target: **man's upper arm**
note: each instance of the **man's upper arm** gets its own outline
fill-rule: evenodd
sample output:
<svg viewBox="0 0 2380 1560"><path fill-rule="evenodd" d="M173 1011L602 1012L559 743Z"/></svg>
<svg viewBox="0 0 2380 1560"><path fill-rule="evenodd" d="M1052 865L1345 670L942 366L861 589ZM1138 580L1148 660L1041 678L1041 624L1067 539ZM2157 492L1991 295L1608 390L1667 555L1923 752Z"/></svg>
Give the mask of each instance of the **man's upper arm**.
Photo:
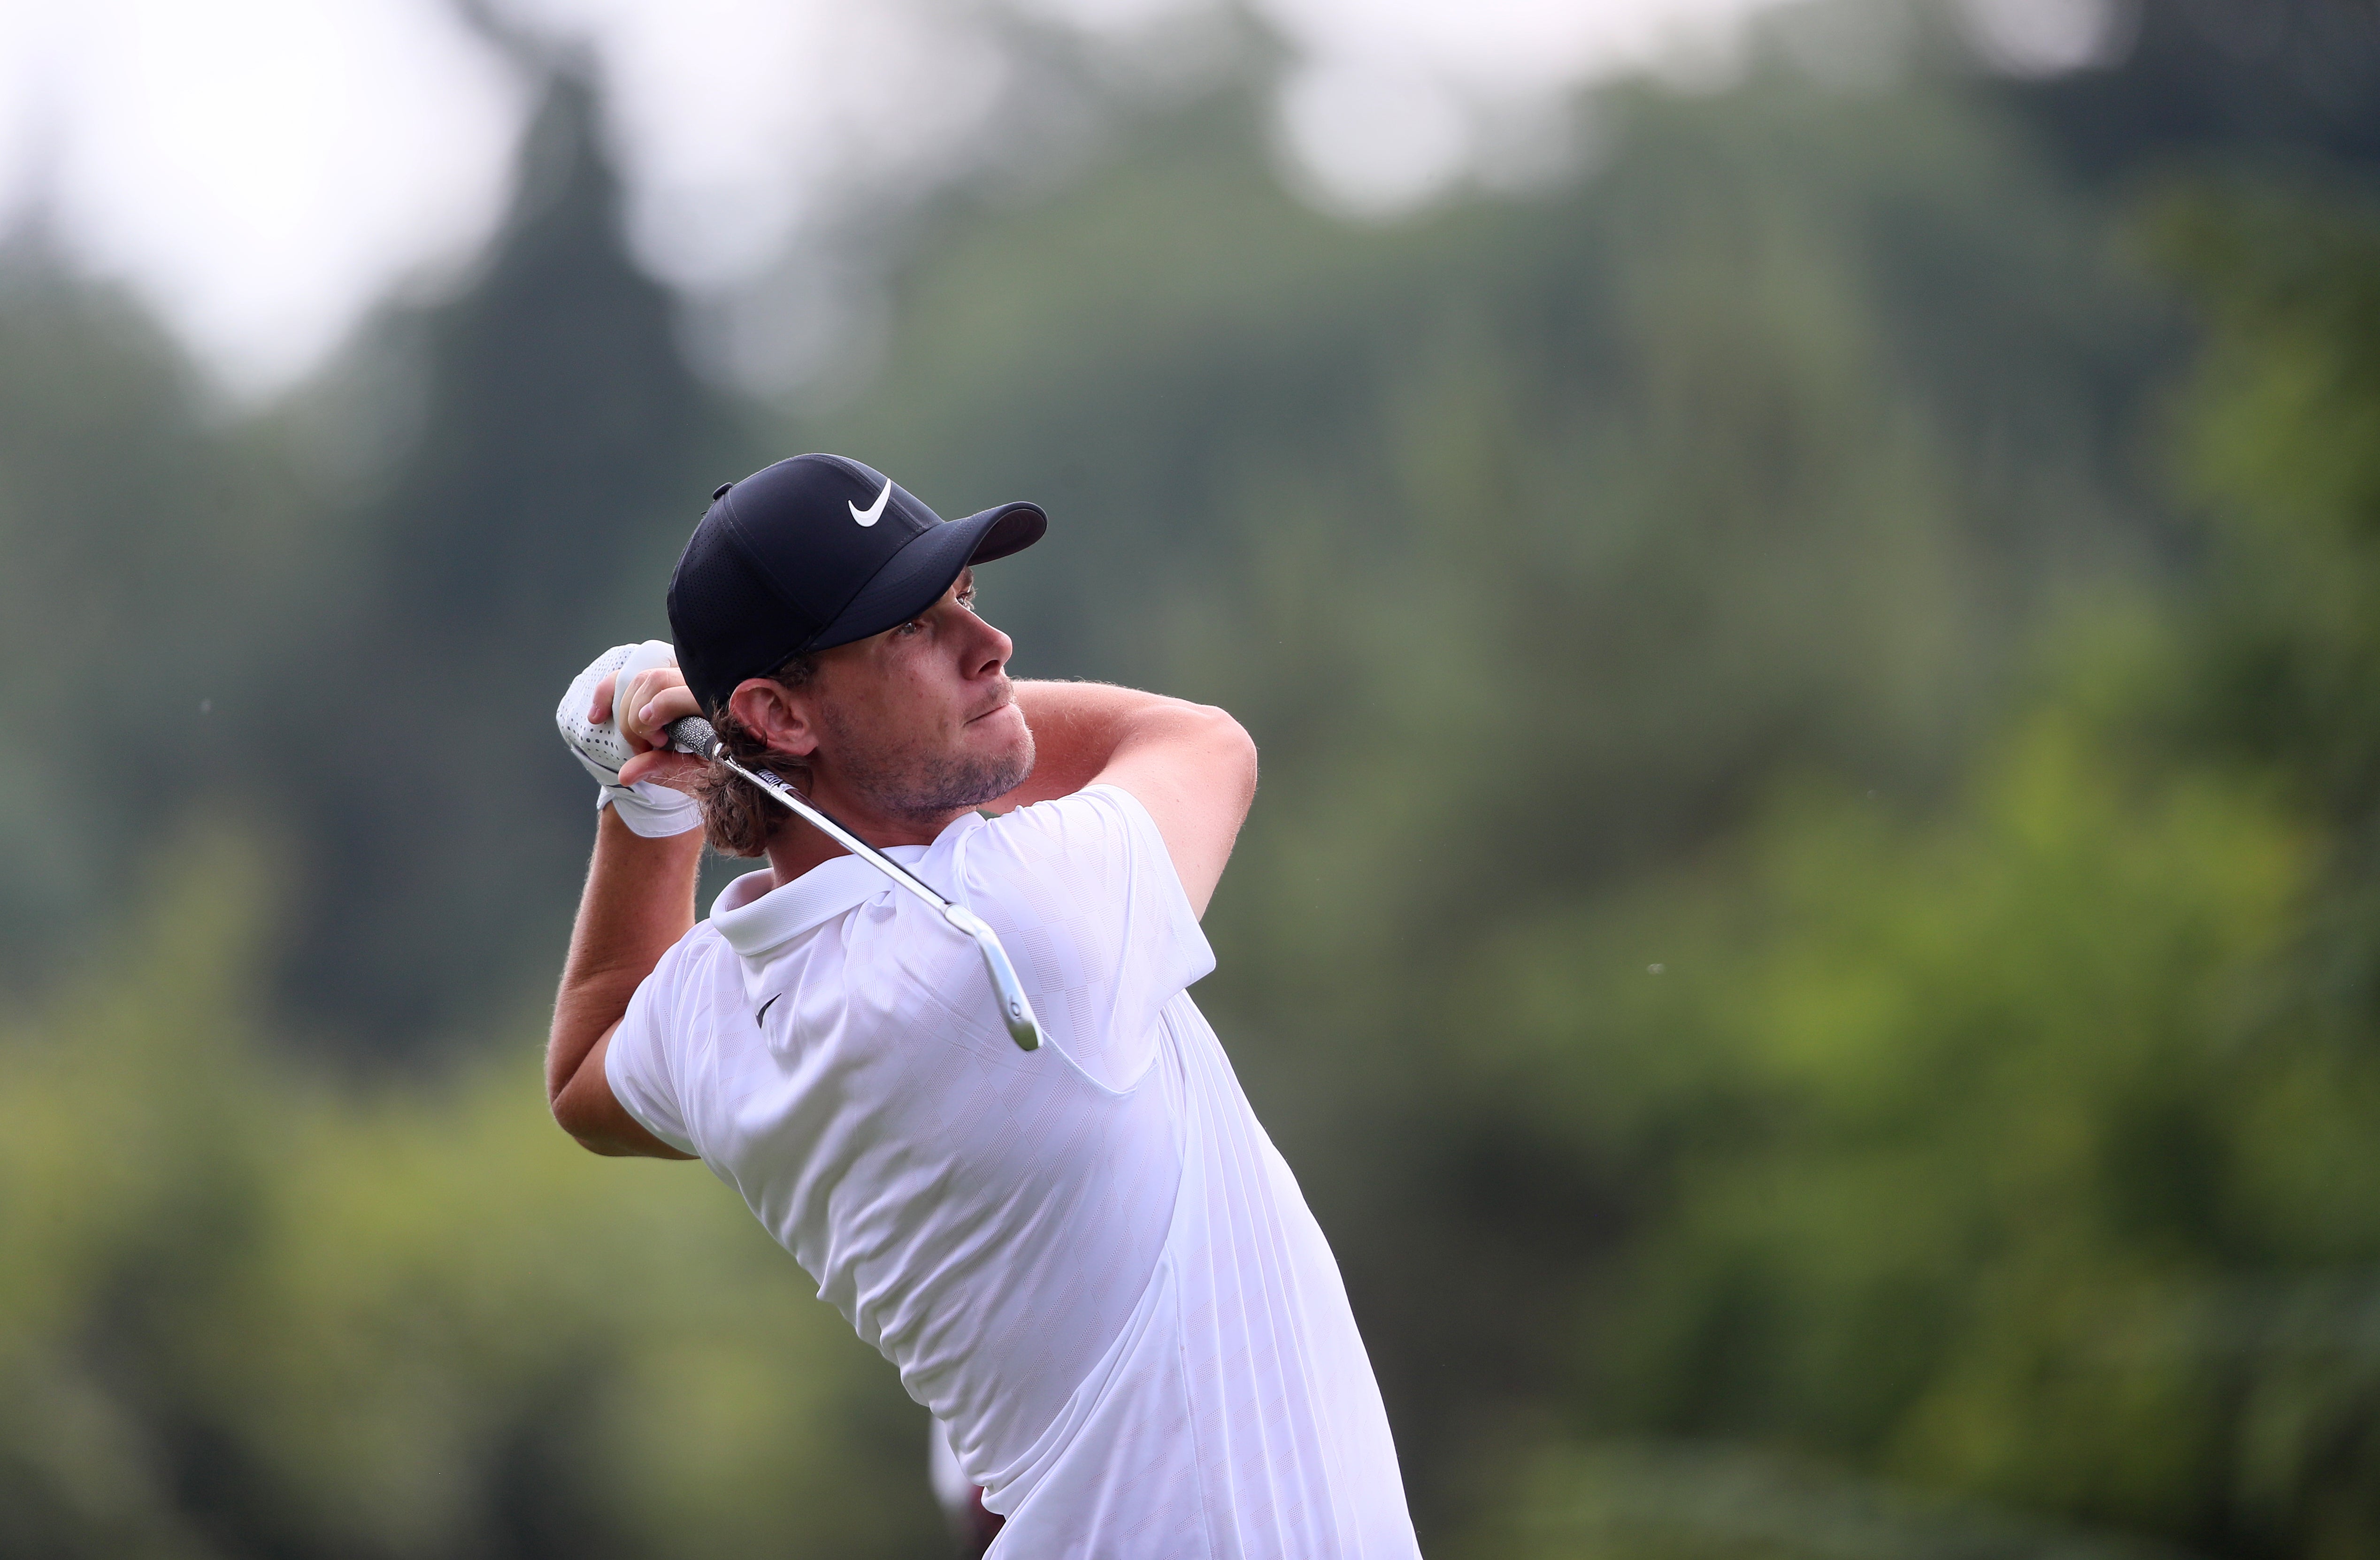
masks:
<svg viewBox="0 0 2380 1560"><path fill-rule="evenodd" d="M1136 720L1135 730L1120 741L1093 783L1116 785L1138 800L1157 825L1193 911L1203 917L1254 797L1257 768L1256 744L1235 720L1219 708L1170 700Z"/></svg>
<svg viewBox="0 0 2380 1560"><path fill-rule="evenodd" d="M695 1157L674 1078L670 1037L678 1027L678 1013L686 1004L682 984L688 975L688 947L682 941L634 986L619 1019L602 1030L573 1072L551 1096L557 1123L583 1146L599 1155L680 1159Z"/></svg>
<svg viewBox="0 0 2380 1560"><path fill-rule="evenodd" d="M646 1156L674 1160L695 1157L653 1134L621 1105L606 1074L609 1050L621 1027L616 1023L605 1031L551 1104L557 1123L587 1150L609 1156Z"/></svg>

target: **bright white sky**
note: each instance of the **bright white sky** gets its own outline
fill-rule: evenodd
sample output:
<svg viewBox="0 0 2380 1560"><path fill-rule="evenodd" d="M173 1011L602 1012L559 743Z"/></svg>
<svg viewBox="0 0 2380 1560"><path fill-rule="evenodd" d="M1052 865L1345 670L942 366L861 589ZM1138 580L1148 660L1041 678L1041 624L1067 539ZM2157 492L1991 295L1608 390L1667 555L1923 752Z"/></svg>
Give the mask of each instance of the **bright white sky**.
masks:
<svg viewBox="0 0 2380 1560"><path fill-rule="evenodd" d="M434 0L0 0L0 228L40 220L79 261L142 295L237 392L262 394L291 383L337 345L365 311L394 289L431 284L476 253L503 211L529 93L515 70ZM607 130L629 184L631 239L654 273L699 295L759 276L838 205L872 187L910 188L963 172L1012 75L990 7L1073 30L1146 73L1190 46L1222 0L491 0L510 24L591 60L605 97ZM1288 43L1292 64L1278 88L1276 129L1293 181L1313 200L1353 215L1391 215L1467 179L1522 182L1560 163L1562 102L1581 82L1722 56L1741 18L1779 0L1242 0ZM2116 0L1969 0L1987 48L2015 68L2058 68L2101 46Z"/></svg>

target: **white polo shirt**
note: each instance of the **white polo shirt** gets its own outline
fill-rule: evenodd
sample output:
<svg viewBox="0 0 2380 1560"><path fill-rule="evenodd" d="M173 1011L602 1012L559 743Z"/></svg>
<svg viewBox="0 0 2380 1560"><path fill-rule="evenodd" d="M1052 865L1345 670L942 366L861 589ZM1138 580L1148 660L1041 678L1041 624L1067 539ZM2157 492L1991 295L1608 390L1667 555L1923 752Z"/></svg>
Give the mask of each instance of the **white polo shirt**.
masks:
<svg viewBox="0 0 2380 1560"><path fill-rule="evenodd" d="M1100 786L990 821L968 815L927 846L889 853L999 931L1043 1022L1045 1046L1020 1053L1002 1027L974 945L862 861L837 857L772 892L768 872L740 877L642 984L607 1051L614 1095L657 1137L704 1158L944 1425L961 1466L1008 1521L994 1555L1411 1560L1418 1554L1377 1386L1330 1249L1187 990L1214 962L1154 822L1126 791Z"/></svg>

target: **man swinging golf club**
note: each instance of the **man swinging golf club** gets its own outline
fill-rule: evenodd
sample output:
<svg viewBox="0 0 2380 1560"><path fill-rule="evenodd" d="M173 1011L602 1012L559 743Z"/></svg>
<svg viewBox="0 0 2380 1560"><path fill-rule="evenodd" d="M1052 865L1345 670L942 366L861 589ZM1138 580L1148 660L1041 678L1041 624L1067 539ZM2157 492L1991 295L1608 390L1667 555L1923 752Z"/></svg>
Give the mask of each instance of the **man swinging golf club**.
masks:
<svg viewBox="0 0 2380 1560"><path fill-rule="evenodd" d="M547 1085L560 1124L595 1153L699 1158L730 1185L940 1422L960 1469L1006 1523L991 1552L1007 1557L1416 1557L1387 1419L1331 1252L1186 988L1214 967L1199 924L1253 796L1257 757L1245 732L1222 711L1108 685L1011 682L1009 639L974 611L972 568L1038 541L1045 515L1019 502L946 523L880 473L842 456L789 458L719 491L682 554L668 596L676 659L615 649L582 673L558 712L566 736L602 785L595 851L555 1010ZM695 922L693 889L704 834L722 852L768 857Z"/></svg>

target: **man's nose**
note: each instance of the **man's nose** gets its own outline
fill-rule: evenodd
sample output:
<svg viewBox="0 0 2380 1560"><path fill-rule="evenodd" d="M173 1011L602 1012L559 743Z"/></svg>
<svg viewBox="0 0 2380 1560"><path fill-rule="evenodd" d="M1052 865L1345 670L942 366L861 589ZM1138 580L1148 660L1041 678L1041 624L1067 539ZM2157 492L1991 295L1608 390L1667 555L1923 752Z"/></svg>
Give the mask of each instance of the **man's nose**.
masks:
<svg viewBox="0 0 2380 1560"><path fill-rule="evenodd" d="M973 620L982 630L984 640L980 651L972 659L972 674L978 677L994 675L1000 672L1013 654L1013 641L1005 633L978 618Z"/></svg>

